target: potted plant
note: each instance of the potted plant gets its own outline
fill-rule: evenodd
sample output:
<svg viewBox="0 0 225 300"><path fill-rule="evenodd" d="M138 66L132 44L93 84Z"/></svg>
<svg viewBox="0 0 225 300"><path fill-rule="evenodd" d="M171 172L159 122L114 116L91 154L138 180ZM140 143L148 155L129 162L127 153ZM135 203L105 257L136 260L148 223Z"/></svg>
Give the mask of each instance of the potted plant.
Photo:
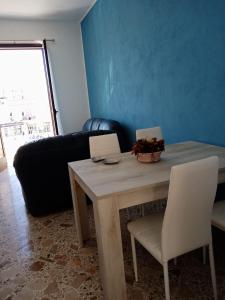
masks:
<svg viewBox="0 0 225 300"><path fill-rule="evenodd" d="M164 141L163 139L158 140L155 137L149 140L147 139L140 139L133 145L132 150L132 154L134 154L136 155L138 160L142 162L155 162L160 160L161 152L165 150Z"/></svg>

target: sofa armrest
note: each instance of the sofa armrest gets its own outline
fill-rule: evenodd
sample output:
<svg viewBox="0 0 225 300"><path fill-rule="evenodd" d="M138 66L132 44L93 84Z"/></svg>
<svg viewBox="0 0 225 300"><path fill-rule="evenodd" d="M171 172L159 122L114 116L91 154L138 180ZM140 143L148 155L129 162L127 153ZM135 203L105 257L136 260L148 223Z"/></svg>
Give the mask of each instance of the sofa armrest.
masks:
<svg viewBox="0 0 225 300"><path fill-rule="evenodd" d="M127 145L129 144L125 137L125 133L124 130L118 121L101 118L89 118L85 123L82 130L85 131L102 130L100 131L110 130L116 133L117 133L118 139L119 139L120 147L122 152L128 151L129 146Z"/></svg>

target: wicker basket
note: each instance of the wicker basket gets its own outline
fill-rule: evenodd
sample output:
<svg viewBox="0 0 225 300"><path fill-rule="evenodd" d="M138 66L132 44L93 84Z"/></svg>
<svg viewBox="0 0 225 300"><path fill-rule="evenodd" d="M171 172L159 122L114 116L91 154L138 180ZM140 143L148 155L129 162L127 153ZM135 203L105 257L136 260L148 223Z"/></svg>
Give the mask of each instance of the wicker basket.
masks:
<svg viewBox="0 0 225 300"><path fill-rule="evenodd" d="M151 163L158 162L160 160L161 152L154 152L152 153L138 153L137 156L137 160L144 163Z"/></svg>

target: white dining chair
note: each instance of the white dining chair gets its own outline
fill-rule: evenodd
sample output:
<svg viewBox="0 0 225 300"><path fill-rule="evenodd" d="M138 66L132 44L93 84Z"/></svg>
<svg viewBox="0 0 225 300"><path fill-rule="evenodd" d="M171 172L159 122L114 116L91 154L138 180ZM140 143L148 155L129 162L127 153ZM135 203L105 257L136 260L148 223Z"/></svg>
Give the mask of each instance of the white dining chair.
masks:
<svg viewBox="0 0 225 300"><path fill-rule="evenodd" d="M223 231L225 231L225 200L221 201L219 201L215 203L214 204L212 213L212 217L211 222L212 220L212 225L218 228ZM207 248L203 247L203 264L206 264L206 249Z"/></svg>
<svg viewBox="0 0 225 300"><path fill-rule="evenodd" d="M163 137L162 132L160 127L151 127L153 128L148 128L140 129L136 130L136 140L143 139L149 139L149 140L155 137L159 140L164 138ZM154 206L154 210L156 210L158 211L162 209L162 202L160 202L153 204ZM145 215L145 211L144 204L140 206L140 212L143 217Z"/></svg>
<svg viewBox="0 0 225 300"><path fill-rule="evenodd" d="M109 155L117 154L121 153L120 147L118 139L117 134L113 133L113 134L94 136L89 137L89 141L90 155L91 158L96 157L103 157ZM126 210L128 220L132 219L131 218L131 215L128 207Z"/></svg>
<svg viewBox="0 0 225 300"><path fill-rule="evenodd" d="M154 127L150 128L140 129L136 130L136 140L143 139L151 139L155 137L159 140L163 138L161 128L159 127Z"/></svg>
<svg viewBox="0 0 225 300"><path fill-rule="evenodd" d="M219 201L214 203L214 205L212 215L212 225L222 230L223 231L225 231L225 200L221 201Z"/></svg>
<svg viewBox="0 0 225 300"><path fill-rule="evenodd" d="M165 213L159 213L143 217L128 223L128 229L131 235L131 241L135 276L135 280L138 281L135 241L136 240L144 246L154 257L163 266L166 300L170 299L168 267L168 261L185 253L201 247L208 246L214 297L217 300L216 280L213 253L211 227L211 215L217 186L218 170L218 158L214 156L208 158L175 166L171 168L170 180L167 205Z"/></svg>
<svg viewBox="0 0 225 300"><path fill-rule="evenodd" d="M90 155L91 158L95 157L99 157L113 154L117 154L121 153L120 147L117 135L116 133L111 133L113 134L110 134L94 136L89 137L89 141Z"/></svg>

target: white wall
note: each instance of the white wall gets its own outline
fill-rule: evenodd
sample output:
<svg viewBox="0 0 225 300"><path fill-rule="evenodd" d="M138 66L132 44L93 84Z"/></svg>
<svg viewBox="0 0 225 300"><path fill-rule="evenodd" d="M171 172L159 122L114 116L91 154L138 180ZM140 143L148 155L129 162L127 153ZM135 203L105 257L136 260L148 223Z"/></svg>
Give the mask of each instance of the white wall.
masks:
<svg viewBox="0 0 225 300"><path fill-rule="evenodd" d="M59 117L61 121L61 133L69 133L75 131L79 131L85 121L90 116L86 78L84 64L83 52L80 25L79 22L71 21L22 21L0 20L0 40L30 40L55 39L55 43L48 42L49 58L51 62L52 72L55 90L56 106L59 111Z"/></svg>

